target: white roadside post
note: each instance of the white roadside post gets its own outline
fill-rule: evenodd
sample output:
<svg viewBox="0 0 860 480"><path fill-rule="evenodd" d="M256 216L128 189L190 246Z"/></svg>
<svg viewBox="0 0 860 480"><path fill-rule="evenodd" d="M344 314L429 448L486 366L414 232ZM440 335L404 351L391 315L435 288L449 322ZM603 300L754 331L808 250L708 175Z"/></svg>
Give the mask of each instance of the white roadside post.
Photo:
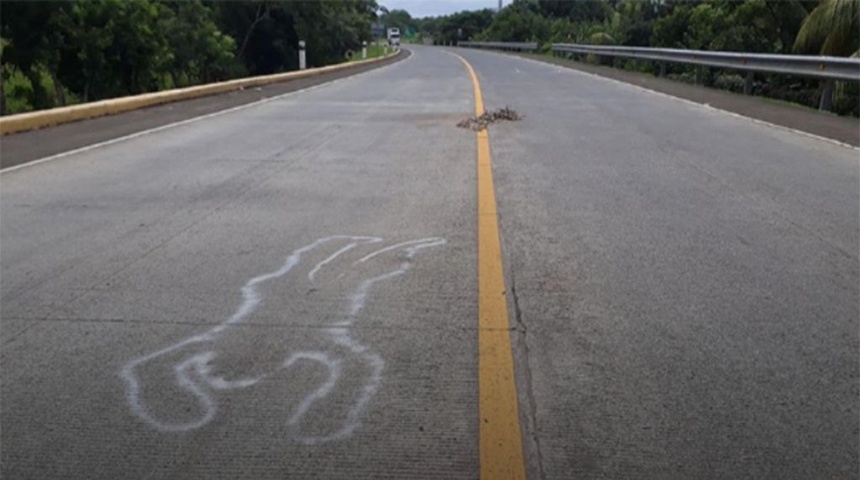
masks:
<svg viewBox="0 0 860 480"><path fill-rule="evenodd" d="M304 40L299 40L299 69L304 71L307 67L306 62L306 52L305 48L306 44Z"/></svg>
<svg viewBox="0 0 860 480"><path fill-rule="evenodd" d="M366 59L367 57L367 43L368 42L364 41L362 43L362 59Z"/></svg>

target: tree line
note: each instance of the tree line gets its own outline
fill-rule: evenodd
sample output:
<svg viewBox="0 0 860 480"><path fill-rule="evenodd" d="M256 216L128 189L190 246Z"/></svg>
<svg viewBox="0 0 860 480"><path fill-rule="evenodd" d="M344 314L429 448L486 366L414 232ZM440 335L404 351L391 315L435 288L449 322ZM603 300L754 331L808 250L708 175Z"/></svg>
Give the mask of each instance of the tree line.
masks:
<svg viewBox="0 0 860 480"><path fill-rule="evenodd" d="M358 51L363 40L370 40L372 22L419 33L417 39L450 45L462 40L537 41L545 52L551 43L563 42L752 52L856 55L860 46L860 0L515 0L500 11L486 9L436 17L412 18L407 11L380 7L375 0L53 0L49 1L3 0L0 4L0 86L0 113L14 113L247 76L294 70L298 67L298 40L306 41L309 67L341 62L348 51ZM763 87L782 89L775 97L814 105L814 85L808 81L774 79ZM708 81L732 89L742 88L742 79L720 74L708 76ZM690 77L689 67L672 67L669 75ZM852 95L843 95L851 112L859 109ZM650 65L629 61L623 67L648 70Z"/></svg>
<svg viewBox="0 0 860 480"><path fill-rule="evenodd" d="M400 23L413 25L425 40L447 45L466 40L488 41L537 42L546 53L552 43L571 43L789 54L815 54L839 56L857 56L860 48L860 0L515 0L498 12L490 9L429 18L412 19L400 11L389 12ZM754 93L815 107L821 94L816 80L771 75L758 75ZM860 100L857 83L839 82L835 112L860 116ZM735 72L708 69L704 74L704 81L708 85L735 91L743 91L743 77ZM669 65L669 76L684 81L695 82L694 66ZM653 72L655 66L649 62L619 60L615 65L627 69ZM595 59L591 60L613 63L611 59Z"/></svg>
<svg viewBox="0 0 860 480"><path fill-rule="evenodd" d="M0 91L0 112L13 113L243 77L298 69L298 40L305 40L309 68L344 61L344 53L361 49L361 42L370 38L370 24L377 19L378 4L373 0L330 0L308 1L258 0L78 0L44 1L4 0L0 5L0 55L3 82Z"/></svg>
<svg viewBox="0 0 860 480"><path fill-rule="evenodd" d="M460 41L491 41L538 42L545 47L552 43L580 43L788 54L792 53L843 56L857 55L860 48L860 0L515 0L498 12L494 10L466 11L440 17L412 18L403 10L391 10L387 18L402 29L409 25L436 44L451 44Z"/></svg>
<svg viewBox="0 0 860 480"><path fill-rule="evenodd" d="M614 0L573 2L561 0L516 0L495 17L489 27L476 37L496 40L519 41L531 40L543 43L564 42L769 53L797 53L848 56L856 53L860 47L860 0Z"/></svg>
<svg viewBox="0 0 860 480"><path fill-rule="evenodd" d="M413 18L404 10L388 10L383 20L403 29L410 25L424 38L438 44L455 44L459 41L539 42L544 48L553 43L578 43L767 53L832 55L837 56L857 55L860 48L860 0L515 0L498 12L491 9L468 11L435 17Z"/></svg>

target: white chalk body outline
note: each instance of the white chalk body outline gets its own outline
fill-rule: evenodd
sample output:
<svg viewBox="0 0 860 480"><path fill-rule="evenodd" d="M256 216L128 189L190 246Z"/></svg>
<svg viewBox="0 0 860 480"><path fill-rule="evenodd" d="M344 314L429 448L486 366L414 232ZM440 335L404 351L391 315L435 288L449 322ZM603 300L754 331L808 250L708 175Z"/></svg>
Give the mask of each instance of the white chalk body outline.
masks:
<svg viewBox="0 0 860 480"><path fill-rule="evenodd" d="M406 256L397 269L362 281L349 297L349 308L343 320L330 325L321 331L336 346L343 348L368 366L371 372L347 413L345 423L334 432L326 435L307 436L298 433L297 428L305 414L318 402L331 394L342 374L343 361L332 353L321 351L295 351L274 371L257 377L231 380L213 376L209 364L217 355L213 350L193 354L172 365L177 385L197 399L202 413L195 419L185 422L168 422L160 419L148 409L141 397L142 386L137 374L138 367L189 346L214 341L227 330L239 324L255 311L263 300L256 287L262 283L285 277L302 260L302 256L331 241L344 240L350 242L315 265L308 274L308 281L313 284L317 273L339 257L358 246L383 242L380 237L337 235L319 239L292 252L279 269L250 279L241 289L242 301L234 314L222 323L201 334L194 335L157 351L132 359L121 368L120 375L126 387L126 397L133 414L155 429L164 432L185 432L202 427L213 420L217 412L217 403L212 394L217 391L253 387L266 378L303 360L315 362L327 368L328 376L318 388L306 394L285 423L294 428L294 440L306 444L317 444L349 437L360 425L360 416L381 384L385 363L381 356L352 337L350 328L365 305L368 296L374 285L406 273L411 269L413 256L421 249L445 245L446 239L433 237L398 243L375 251L354 262L353 267L366 262L384 253L401 249Z"/></svg>

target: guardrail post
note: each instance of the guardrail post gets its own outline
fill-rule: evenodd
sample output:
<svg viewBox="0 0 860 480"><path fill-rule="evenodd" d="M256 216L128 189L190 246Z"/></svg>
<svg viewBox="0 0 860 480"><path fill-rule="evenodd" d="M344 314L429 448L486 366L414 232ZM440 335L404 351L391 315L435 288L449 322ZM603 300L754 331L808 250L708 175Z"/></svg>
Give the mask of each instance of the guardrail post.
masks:
<svg viewBox="0 0 860 480"><path fill-rule="evenodd" d="M665 77L667 73L667 66L666 62L659 62L659 66L658 75L660 77Z"/></svg>
<svg viewBox="0 0 860 480"><path fill-rule="evenodd" d="M305 41L301 40L299 42L299 70L304 70L307 68L306 61L306 51L305 49L306 45Z"/></svg>
<svg viewBox="0 0 860 480"><path fill-rule="evenodd" d="M834 80L825 80L821 82L822 90L820 102L819 106L819 110L824 111L831 111L833 102L834 90Z"/></svg>
<svg viewBox="0 0 860 480"><path fill-rule="evenodd" d="M701 66L696 66L695 69L695 84L700 85L704 83L704 68Z"/></svg>
<svg viewBox="0 0 860 480"><path fill-rule="evenodd" d="M744 95L752 95L754 76L754 72L748 71L745 78L743 90Z"/></svg>

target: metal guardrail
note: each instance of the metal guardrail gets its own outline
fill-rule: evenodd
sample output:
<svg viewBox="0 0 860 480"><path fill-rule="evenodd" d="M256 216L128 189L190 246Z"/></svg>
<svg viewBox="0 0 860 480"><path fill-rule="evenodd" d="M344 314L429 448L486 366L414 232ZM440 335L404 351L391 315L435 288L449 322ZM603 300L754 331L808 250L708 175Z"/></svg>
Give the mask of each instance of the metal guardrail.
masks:
<svg viewBox="0 0 860 480"><path fill-rule="evenodd" d="M860 58L742 53L734 52L690 50L618 46L583 45L577 44L552 44L552 51L638 59L662 62L680 63L745 71L792 75L830 80L860 81Z"/></svg>
<svg viewBox="0 0 860 480"><path fill-rule="evenodd" d="M534 42L458 42L458 47L473 48L479 48L512 51L534 51L538 49L538 44Z"/></svg>
<svg viewBox="0 0 860 480"><path fill-rule="evenodd" d="M757 72L816 78L823 81L821 98L819 108L826 111L831 110L833 99L833 81L860 81L860 58L743 53L737 52L711 51L615 46L586 45L578 44L552 44L553 54L588 54L607 57L616 57L652 61L660 63L660 76L665 75L665 63L677 63L693 65L701 67L715 67L748 72L744 84L744 94L751 95L753 88L753 74ZM697 78L702 74L698 71Z"/></svg>
<svg viewBox="0 0 860 480"><path fill-rule="evenodd" d="M660 76L665 75L666 63L676 63L708 67L722 68L747 72L744 84L744 94L751 94L753 89L753 74L757 72L815 78L824 81L820 105L821 110L830 110L832 106L834 81L860 81L860 58L821 56L765 54L656 48L552 43L551 51L555 54L588 54L605 57L614 57L652 61L660 64ZM458 42L460 47L478 48L515 51L535 51L538 47L538 43L498 42Z"/></svg>

